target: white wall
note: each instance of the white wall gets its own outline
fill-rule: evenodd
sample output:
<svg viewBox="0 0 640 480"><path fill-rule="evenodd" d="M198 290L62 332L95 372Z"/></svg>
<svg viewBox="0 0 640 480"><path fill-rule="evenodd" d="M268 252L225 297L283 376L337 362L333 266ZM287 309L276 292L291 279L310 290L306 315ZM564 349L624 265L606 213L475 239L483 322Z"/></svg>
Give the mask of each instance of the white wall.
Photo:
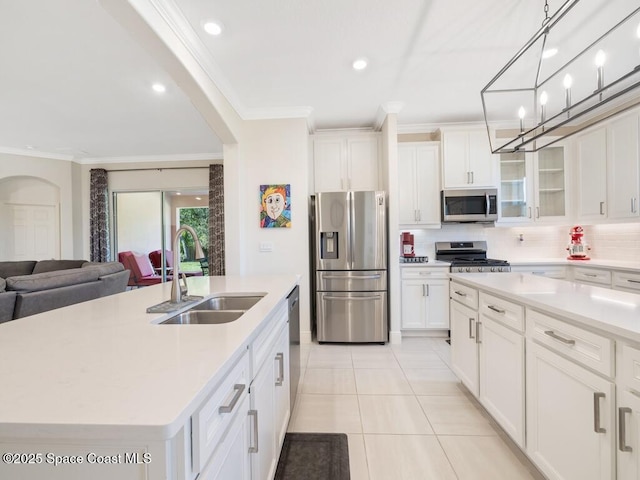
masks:
<svg viewBox="0 0 640 480"><path fill-rule="evenodd" d="M117 251L113 248L114 257L118 252L131 251L140 254L146 255L150 252L161 248L162 234L162 196L160 192L128 192L117 195Z"/></svg>
<svg viewBox="0 0 640 480"><path fill-rule="evenodd" d="M258 274L293 273L300 274L301 334L305 340L310 339L309 303L308 192L309 163L308 158L308 131L305 119L246 121L238 146L225 146L225 213L228 273ZM259 209L260 205L259 188L263 184L291 184L291 228L259 228ZM273 252L259 252L261 242L270 242L273 246Z"/></svg>
<svg viewBox="0 0 640 480"><path fill-rule="evenodd" d="M12 177L35 177L55 186L59 189L60 233L60 256L65 259L82 258L88 257L77 256L78 252L74 244L82 241L73 232L77 233L73 226L81 219L74 217L74 201L79 200L73 195L77 190L77 180L74 176L75 163L69 161L38 158L0 153L0 181ZM4 188L0 182L0 189Z"/></svg>

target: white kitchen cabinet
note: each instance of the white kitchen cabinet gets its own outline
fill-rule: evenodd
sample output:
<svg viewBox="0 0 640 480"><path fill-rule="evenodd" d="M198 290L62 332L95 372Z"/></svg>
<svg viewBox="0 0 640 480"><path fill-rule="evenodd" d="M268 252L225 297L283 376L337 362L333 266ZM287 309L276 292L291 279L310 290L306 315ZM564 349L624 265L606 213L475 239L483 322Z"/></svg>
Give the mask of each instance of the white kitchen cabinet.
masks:
<svg viewBox="0 0 640 480"><path fill-rule="evenodd" d="M511 272L521 273L525 273L552 278L561 279L565 279L567 276L567 267L560 265L547 265L543 264L537 265L515 265L511 264Z"/></svg>
<svg viewBox="0 0 640 480"><path fill-rule="evenodd" d="M613 289L625 291L633 293L640 293L640 273L631 272L627 271L612 271L612 287Z"/></svg>
<svg viewBox="0 0 640 480"><path fill-rule="evenodd" d="M440 226L440 165L439 144L434 142L409 142L398 144L398 186L399 224L410 226Z"/></svg>
<svg viewBox="0 0 640 480"><path fill-rule="evenodd" d="M287 310L279 309L275 319L265 330L260 338L260 350L264 353L265 361L259 368L250 386L251 408L252 421L254 426L251 447L252 480L257 480L273 478L290 416L289 375L288 368L289 359L288 354L289 345L288 332L288 326L286 322Z"/></svg>
<svg viewBox="0 0 640 480"><path fill-rule="evenodd" d="M615 120L607 125L607 188L609 204L607 210L608 218L615 219L635 218L639 216L638 202L640 193L639 146L639 115L635 113Z"/></svg>
<svg viewBox="0 0 640 480"><path fill-rule="evenodd" d="M480 402L501 426L520 447L524 447L525 443L524 354L524 338L522 334L512 331L482 313L480 316L479 363L480 391Z"/></svg>
<svg viewBox="0 0 640 480"><path fill-rule="evenodd" d="M614 384L606 379L528 339L526 362L527 394L527 453L549 480L599 480L615 478L614 455L615 415Z"/></svg>
<svg viewBox="0 0 640 480"><path fill-rule="evenodd" d="M413 267L402 267L401 298L401 321L402 329L437 330L445 330L449 328L449 282L447 274L448 269L429 267L425 268Z"/></svg>
<svg viewBox="0 0 640 480"><path fill-rule="evenodd" d="M567 215L567 191L566 148L562 145L553 145L531 154L520 152L499 154L500 170L500 223L557 222L565 220Z"/></svg>
<svg viewBox="0 0 640 480"><path fill-rule="evenodd" d="M372 134L349 135L345 134L327 135L317 135L312 138L313 146L315 192L321 192L355 190L357 191L380 190L379 141L379 134Z"/></svg>
<svg viewBox="0 0 640 480"><path fill-rule="evenodd" d="M577 137L578 191L578 220L589 221L611 219L634 219L640 215L638 203L640 195L639 121L637 111L615 119L596 129Z"/></svg>
<svg viewBox="0 0 640 480"><path fill-rule="evenodd" d="M637 480L640 476L640 392L623 389L618 391L618 410L617 408L618 430L617 467L618 471L617 480Z"/></svg>
<svg viewBox="0 0 640 480"><path fill-rule="evenodd" d="M442 134L443 156L443 188L461 188L496 187L495 168L495 159L492 153L486 129L470 129L468 130L444 130Z"/></svg>
<svg viewBox="0 0 640 480"><path fill-rule="evenodd" d="M598 286L606 288L611 288L612 276L611 271L603 269L579 266L573 266L572 271L572 279L574 282L579 283Z"/></svg>
<svg viewBox="0 0 640 480"><path fill-rule="evenodd" d="M451 350L451 359L453 371L456 375L473 395L478 397L480 389L479 386L479 366L477 337L479 332L478 319L478 313L470 308L455 301L451 301L450 308Z"/></svg>

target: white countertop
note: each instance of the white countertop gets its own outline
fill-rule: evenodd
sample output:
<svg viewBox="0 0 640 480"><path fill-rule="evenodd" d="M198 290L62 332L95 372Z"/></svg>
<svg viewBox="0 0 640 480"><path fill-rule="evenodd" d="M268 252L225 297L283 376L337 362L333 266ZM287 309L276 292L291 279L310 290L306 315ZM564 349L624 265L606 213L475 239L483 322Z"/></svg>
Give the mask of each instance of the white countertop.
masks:
<svg viewBox="0 0 640 480"><path fill-rule="evenodd" d="M570 260L566 258L537 258L533 259L523 259L509 260L509 262L512 266L563 265L581 266L599 268L606 268L636 272L640 272L640 262L633 262L617 260L596 259L584 260Z"/></svg>
<svg viewBox="0 0 640 480"><path fill-rule="evenodd" d="M241 355L258 327L298 282L296 274L263 276L189 277L189 295L209 296L227 293L268 293L265 297L235 322L217 325L161 325L157 323L175 314L146 314L146 308L170 298L170 283L146 287L0 324L0 438L63 436L78 438L171 438L205 398L207 393L221 378L225 365Z"/></svg>
<svg viewBox="0 0 640 480"><path fill-rule="evenodd" d="M455 274L451 273L451 279L489 292L510 300L539 309L581 325L587 326L618 337L640 343L640 295L598 287L520 273L489 273Z"/></svg>
<svg viewBox="0 0 640 480"><path fill-rule="evenodd" d="M447 262L435 260L430 260L427 262L410 262L406 263L402 262L399 263L400 267L404 268L407 267L415 267L432 268L436 267L443 268L447 268L451 265L450 262Z"/></svg>

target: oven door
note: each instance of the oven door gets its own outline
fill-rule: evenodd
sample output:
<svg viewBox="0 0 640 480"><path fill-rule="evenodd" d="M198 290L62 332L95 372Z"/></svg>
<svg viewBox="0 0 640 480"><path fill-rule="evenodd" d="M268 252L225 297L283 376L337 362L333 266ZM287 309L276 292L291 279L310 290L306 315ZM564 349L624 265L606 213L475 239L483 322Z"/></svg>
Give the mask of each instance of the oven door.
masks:
<svg viewBox="0 0 640 480"><path fill-rule="evenodd" d="M460 223L461 222L493 222L497 220L497 189L473 189L471 190L445 190L441 192L442 222Z"/></svg>

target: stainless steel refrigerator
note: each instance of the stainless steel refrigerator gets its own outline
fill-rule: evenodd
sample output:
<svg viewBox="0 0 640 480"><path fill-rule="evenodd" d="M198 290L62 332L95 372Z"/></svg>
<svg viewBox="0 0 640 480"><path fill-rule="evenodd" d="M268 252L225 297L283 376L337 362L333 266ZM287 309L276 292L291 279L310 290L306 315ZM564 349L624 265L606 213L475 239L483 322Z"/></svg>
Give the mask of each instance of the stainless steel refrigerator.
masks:
<svg viewBox="0 0 640 480"><path fill-rule="evenodd" d="M314 272L315 308L317 338L318 342L376 342L383 343L388 341L387 242L386 205L385 192L379 191L353 192L341 192L317 193L312 201L315 206L312 216Z"/></svg>

